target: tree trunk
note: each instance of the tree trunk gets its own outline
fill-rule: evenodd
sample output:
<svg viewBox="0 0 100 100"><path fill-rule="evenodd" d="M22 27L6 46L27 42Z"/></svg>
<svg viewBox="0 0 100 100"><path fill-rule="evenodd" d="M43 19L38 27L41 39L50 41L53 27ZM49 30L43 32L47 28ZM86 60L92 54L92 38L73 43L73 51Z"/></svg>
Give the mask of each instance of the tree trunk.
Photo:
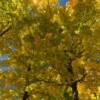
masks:
<svg viewBox="0 0 100 100"><path fill-rule="evenodd" d="M29 95L28 91L24 91L24 93L22 99L23 100L28 100L29 96ZM26 79L26 86L25 89L29 84L29 76L27 74ZM29 73L31 69L31 67L29 65L27 68L27 73Z"/></svg>
<svg viewBox="0 0 100 100"><path fill-rule="evenodd" d="M78 82L73 82L71 85L73 97L73 100L79 100L78 92L77 87ZM68 71L73 75L74 78L74 74L73 69L71 63L72 65L72 60L70 60L70 62L69 62L67 67Z"/></svg>
<svg viewBox="0 0 100 100"><path fill-rule="evenodd" d="M73 100L79 100L77 87L77 82L75 82L71 85L73 94Z"/></svg>
<svg viewBox="0 0 100 100"><path fill-rule="evenodd" d="M29 96L28 94L29 93L25 91L23 96L22 100L27 100Z"/></svg>

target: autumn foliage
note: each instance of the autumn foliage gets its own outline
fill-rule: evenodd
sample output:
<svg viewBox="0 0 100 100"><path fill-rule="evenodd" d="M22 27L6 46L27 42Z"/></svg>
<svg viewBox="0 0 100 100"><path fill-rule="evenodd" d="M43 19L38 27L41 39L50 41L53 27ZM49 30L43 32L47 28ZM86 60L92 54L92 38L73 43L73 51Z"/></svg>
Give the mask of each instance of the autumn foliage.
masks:
<svg viewBox="0 0 100 100"><path fill-rule="evenodd" d="M100 29L100 0L70 0L63 6L59 4L60 0L0 0L0 100L99 100L100 98L100 33L99 35Z"/></svg>

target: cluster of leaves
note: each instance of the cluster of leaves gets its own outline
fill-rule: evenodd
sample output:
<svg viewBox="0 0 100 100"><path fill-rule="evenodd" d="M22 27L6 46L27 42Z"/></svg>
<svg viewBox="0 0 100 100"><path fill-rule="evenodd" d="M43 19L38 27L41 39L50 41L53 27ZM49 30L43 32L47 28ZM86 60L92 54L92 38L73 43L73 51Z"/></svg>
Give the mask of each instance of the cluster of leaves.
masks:
<svg viewBox="0 0 100 100"><path fill-rule="evenodd" d="M74 95L77 91L73 88L75 85L79 93L78 93L80 100L83 100L83 95L85 100L91 100L100 99L100 94L99 96L100 88L100 46L100 40L99 42L100 36L99 32L100 26L100 18L98 13L100 10L98 6L100 3L95 0L77 0L77 1L76 5L72 6L70 2L68 6L61 6L57 5L58 0L42 0L37 2L37 4L33 2L35 0L11 0L5 1L7 0L0 0L0 34L3 33L0 37L0 55L9 54L9 58L0 62L0 77L0 99L15 100L27 100L25 99L34 100L79 100L75 99ZM6 66L7 70L3 70L2 66ZM75 2L76 0L71 0Z"/></svg>

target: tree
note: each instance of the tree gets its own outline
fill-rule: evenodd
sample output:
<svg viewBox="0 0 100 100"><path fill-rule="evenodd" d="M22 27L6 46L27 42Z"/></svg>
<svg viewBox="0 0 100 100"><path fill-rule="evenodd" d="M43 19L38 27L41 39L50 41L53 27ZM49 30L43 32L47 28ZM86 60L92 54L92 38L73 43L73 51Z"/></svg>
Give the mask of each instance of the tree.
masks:
<svg viewBox="0 0 100 100"><path fill-rule="evenodd" d="M54 5L52 0L48 2L41 0L41 3L35 4L31 1L22 0L16 1L14 0L6 2L7 1L1 0L2 8L0 12L2 15L2 22L0 26L2 26L0 30L0 42L2 46L0 48L1 55L7 53L9 54L9 58L5 61L0 62L0 66L5 64L8 66L8 70L4 74L2 69L0 72L0 78L1 80L0 87L3 88L0 94L2 99L8 98L9 100L14 99L14 100L18 99L25 100L29 99L30 100L71 100L81 100L83 95L87 95L87 98L84 97L85 100L89 100L93 98L93 94L98 100L99 96L97 90L100 85L99 77L100 75L100 67L99 69L100 63L100 43L99 38L100 40L99 29L100 25L98 15L99 8L97 8L96 0L77 0L77 3L72 3L73 0L69 1L69 5L63 7L57 5L58 1L55 0ZM3 86L1 85L2 83L6 84Z"/></svg>

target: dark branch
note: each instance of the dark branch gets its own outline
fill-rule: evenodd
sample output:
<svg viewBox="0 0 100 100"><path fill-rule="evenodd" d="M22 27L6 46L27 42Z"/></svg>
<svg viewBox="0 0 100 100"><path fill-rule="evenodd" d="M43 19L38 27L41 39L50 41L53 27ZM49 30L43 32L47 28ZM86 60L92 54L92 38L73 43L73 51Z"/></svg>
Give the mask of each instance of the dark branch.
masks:
<svg viewBox="0 0 100 100"><path fill-rule="evenodd" d="M33 83L40 82L44 82L45 83L54 85L59 86L65 86L63 85L67 86L66 85L73 87L73 89L76 89L77 86L76 86L78 82L79 82L83 81L86 75L85 73L83 76L83 77L74 81L72 81L69 83L58 83L50 80L40 79L36 78L32 80L34 80ZM28 100L26 99L30 96L29 95L27 91L25 91L23 96L23 100ZM45 95L49 95L50 94L38 91L33 90L34 93L37 93ZM78 95L78 90L77 93ZM29 83L29 85L30 85L30 84ZM74 92L75 92L75 91L74 90ZM77 100L78 100L78 99L77 98Z"/></svg>
<svg viewBox="0 0 100 100"><path fill-rule="evenodd" d="M27 99L29 96L28 92L26 91L25 90L22 100L27 100Z"/></svg>
<svg viewBox="0 0 100 100"><path fill-rule="evenodd" d="M71 86L73 94L73 100L79 100L78 91L77 86L77 82L74 82Z"/></svg>
<svg viewBox="0 0 100 100"><path fill-rule="evenodd" d="M2 37L5 33L9 31L11 27L10 23L5 29L4 28L2 32L0 32L0 37Z"/></svg>
<svg viewBox="0 0 100 100"><path fill-rule="evenodd" d="M85 77L86 77L87 73L85 73L82 78L81 78L77 80L76 81L76 82L80 82L84 81Z"/></svg>

